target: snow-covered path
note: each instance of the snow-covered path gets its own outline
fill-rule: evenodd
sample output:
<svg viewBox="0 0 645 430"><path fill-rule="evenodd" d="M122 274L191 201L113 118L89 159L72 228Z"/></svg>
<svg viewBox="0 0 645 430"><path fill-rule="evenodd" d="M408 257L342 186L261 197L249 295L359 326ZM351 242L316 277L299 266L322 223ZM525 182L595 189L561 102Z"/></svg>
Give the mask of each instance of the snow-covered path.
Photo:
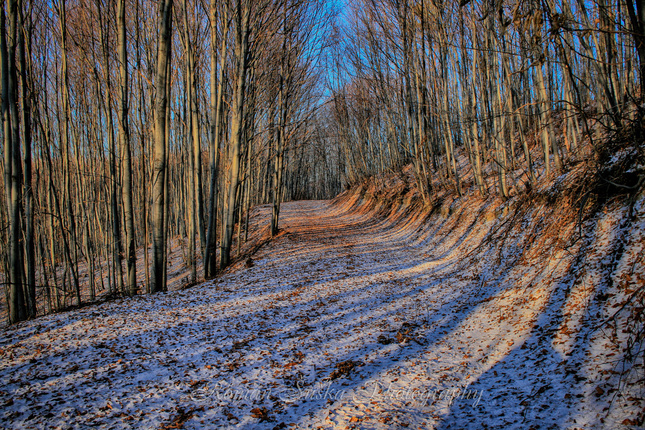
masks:
<svg viewBox="0 0 645 430"><path fill-rule="evenodd" d="M285 203L281 216L282 234L253 255L253 260L211 282L182 291L125 299L42 318L0 331L0 424L12 428L254 428L514 428L574 428L595 423L594 404L585 404L600 399L579 356L553 346L552 316L560 311L561 299L536 278L532 285L497 282L489 287L484 270L465 267L462 257L474 242L464 238L484 235L471 225L449 239L414 240L413 228L364 214L346 212L326 201ZM555 276L563 268L557 263L548 269Z"/></svg>

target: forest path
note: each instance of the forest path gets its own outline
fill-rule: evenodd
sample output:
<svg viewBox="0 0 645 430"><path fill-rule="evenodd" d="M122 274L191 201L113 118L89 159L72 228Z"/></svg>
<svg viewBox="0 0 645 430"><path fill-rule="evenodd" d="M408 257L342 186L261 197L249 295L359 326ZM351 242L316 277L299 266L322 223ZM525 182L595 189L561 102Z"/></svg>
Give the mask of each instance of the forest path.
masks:
<svg viewBox="0 0 645 430"><path fill-rule="evenodd" d="M446 228L449 234L438 234L436 225L422 241L417 230L406 222L375 218L373 213L359 213L327 201L304 201L283 204L281 218L282 232L252 255L252 265L243 261L217 279L185 290L127 298L21 323L0 332L0 419L11 427L114 428L385 428L463 428L484 423L494 427L522 427L526 420L560 428L579 414L571 406L580 390L561 377L563 356L558 351L538 345L539 333L534 333L537 317L550 306L550 295L539 281L527 288L507 279L497 287L485 287L485 273L475 270L476 259L464 260L467 249L485 233L462 221L459 229ZM256 208L252 226L266 229L270 207Z"/></svg>

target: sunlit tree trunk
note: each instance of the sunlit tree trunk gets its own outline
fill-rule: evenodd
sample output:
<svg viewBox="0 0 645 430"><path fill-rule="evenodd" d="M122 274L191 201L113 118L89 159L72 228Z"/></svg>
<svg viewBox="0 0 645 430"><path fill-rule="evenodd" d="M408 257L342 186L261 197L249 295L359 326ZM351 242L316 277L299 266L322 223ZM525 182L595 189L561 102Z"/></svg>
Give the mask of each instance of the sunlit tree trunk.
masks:
<svg viewBox="0 0 645 430"><path fill-rule="evenodd" d="M235 220L235 214L239 183L241 147L243 138L244 112L244 101L246 90L246 76L248 67L247 56L250 17L252 1L248 0L244 1L238 0L236 16L236 38L235 57L237 62L236 79L234 91L234 99L232 108L231 129L231 138L229 154L229 162L230 166L225 193L225 201L223 225L223 233L220 258L220 268L226 268L230 262L230 256Z"/></svg>
<svg viewBox="0 0 645 430"><path fill-rule="evenodd" d="M132 295L137 293L136 274L136 247L134 221L134 213L132 191L132 163L129 124L129 107L128 94L130 90L129 85L126 25L125 15L126 11L125 0L118 0L117 12L118 45L120 80L120 118L119 122L120 128L120 139L121 153L123 157L123 185L122 189L125 220L125 230L126 236L125 247L127 267L126 288L127 294Z"/></svg>
<svg viewBox="0 0 645 430"><path fill-rule="evenodd" d="M167 195L166 191L167 157L167 130L168 124L167 120L168 94L168 68L170 56L172 9L173 0L162 0L159 4L159 15L158 28L159 32L157 52L156 92L155 109L154 155L152 179L153 188L152 193L152 203L153 215L152 219L153 249L153 278L151 292L166 291L166 275L167 271L165 255L166 245L166 204Z"/></svg>

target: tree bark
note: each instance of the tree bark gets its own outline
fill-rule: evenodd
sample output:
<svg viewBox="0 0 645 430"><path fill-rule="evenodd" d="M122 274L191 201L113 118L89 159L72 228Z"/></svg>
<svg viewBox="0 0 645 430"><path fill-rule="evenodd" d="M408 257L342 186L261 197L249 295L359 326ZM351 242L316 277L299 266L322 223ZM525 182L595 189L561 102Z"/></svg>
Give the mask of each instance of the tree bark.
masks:
<svg viewBox="0 0 645 430"><path fill-rule="evenodd" d="M166 275L167 271L165 255L166 245L166 205L167 141L167 129L168 85L168 67L170 59L171 27L173 0L162 0L159 4L159 17L158 26L159 34L157 50L155 117L155 132L152 180L153 185L152 198L153 217L152 221L153 247L153 281L151 292L160 292L166 290Z"/></svg>
<svg viewBox="0 0 645 430"><path fill-rule="evenodd" d="M232 107L230 152L229 159L230 167L227 183L223 232L220 257L220 269L228 266L230 262L230 254L234 229L237 191L239 186L239 181L241 146L243 138L244 116L244 101L246 89L246 77L248 66L247 55L250 18L252 1L246 0L242 6L242 0L238 0L236 18L236 42L235 55L237 62L237 73L234 94L234 102Z"/></svg>
<svg viewBox="0 0 645 430"><path fill-rule="evenodd" d="M218 186L221 126L223 113L224 73L226 61L226 48L228 39L229 17L224 15L224 24L220 52L220 61L219 70L217 70L216 44L217 34L216 20L217 16L217 0L211 0L211 67L210 84L211 88L210 101L210 113L211 117L210 132L210 185L208 207L208 224L204 254L204 278L208 279L214 276L217 270L217 256L216 252L217 232L217 214Z"/></svg>
<svg viewBox="0 0 645 430"><path fill-rule="evenodd" d="M126 12L125 0L118 0L117 12L118 44L120 80L120 138L121 153L123 157L123 178L122 195L124 208L126 240L125 247L127 267L126 284L126 294L135 295L137 291L136 276L136 247L134 221L134 213L132 191L132 163L129 124L129 105L128 94L129 90L127 44L125 11Z"/></svg>
<svg viewBox="0 0 645 430"><path fill-rule="evenodd" d="M25 320L28 316L23 287L23 262L21 232L22 170L20 153L19 128L17 113L17 81L15 55L17 32L17 5L15 0L9 0L9 41L6 34L5 2L0 3L0 26L1 38L0 45L2 84L2 101L5 160L5 183L9 220L8 278L9 292L9 322L13 324Z"/></svg>
<svg viewBox="0 0 645 430"><path fill-rule="evenodd" d="M31 37L31 27L27 30L22 7L22 0L18 0L18 6L20 59L21 83L21 109L24 139L24 211L26 284L25 295L28 317L33 318L37 315L36 296L36 270L34 215L34 204L32 156L32 100L33 76L27 58L27 52L30 52L31 42L27 37Z"/></svg>

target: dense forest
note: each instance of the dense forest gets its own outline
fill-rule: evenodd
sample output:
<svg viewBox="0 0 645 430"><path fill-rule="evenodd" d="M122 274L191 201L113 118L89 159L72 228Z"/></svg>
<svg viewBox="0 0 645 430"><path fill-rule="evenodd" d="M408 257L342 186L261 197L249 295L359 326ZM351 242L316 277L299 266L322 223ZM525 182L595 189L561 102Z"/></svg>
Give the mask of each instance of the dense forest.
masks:
<svg viewBox="0 0 645 430"><path fill-rule="evenodd" d="M574 165L602 153L611 137L625 136L642 141L642 89L645 84L645 4L640 0L497 0L493 1L387 0L351 0L344 4L318 0L2 0L0 15L2 90L2 197L0 201L0 255L10 323L109 296L167 291L167 251L171 238L179 238L190 273L189 282L211 278L230 264L247 233L250 207L271 204L271 235L279 232L280 203L291 200L329 198L364 179L411 165L424 203L432 205L439 192L505 198L531 191L543 178L555 178ZM634 188L635 183L615 183L616 187Z"/></svg>

